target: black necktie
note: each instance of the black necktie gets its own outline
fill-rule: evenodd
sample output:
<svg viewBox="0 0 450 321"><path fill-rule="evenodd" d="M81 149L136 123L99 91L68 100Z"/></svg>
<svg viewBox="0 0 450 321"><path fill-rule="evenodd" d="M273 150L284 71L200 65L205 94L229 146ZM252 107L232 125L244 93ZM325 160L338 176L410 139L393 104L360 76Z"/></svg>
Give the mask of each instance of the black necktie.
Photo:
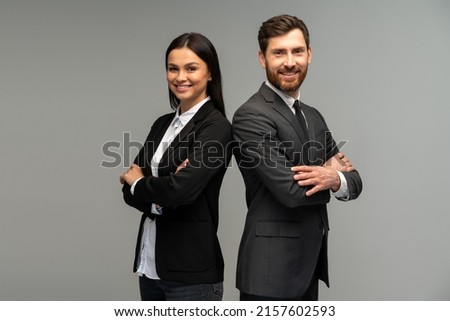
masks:
<svg viewBox="0 0 450 321"><path fill-rule="evenodd" d="M307 126L306 121L301 111L300 105L298 100L295 100L293 107L295 111L296 115L296 117L305 136L308 141L309 139L309 138Z"/></svg>

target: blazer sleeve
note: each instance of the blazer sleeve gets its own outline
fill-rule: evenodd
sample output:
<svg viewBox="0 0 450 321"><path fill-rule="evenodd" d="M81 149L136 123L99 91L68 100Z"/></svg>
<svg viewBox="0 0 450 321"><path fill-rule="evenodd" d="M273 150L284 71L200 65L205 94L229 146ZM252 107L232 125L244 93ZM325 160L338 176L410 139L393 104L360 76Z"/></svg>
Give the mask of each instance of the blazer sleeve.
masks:
<svg viewBox="0 0 450 321"><path fill-rule="evenodd" d="M132 187L125 182L122 188L123 198L126 204L136 209L141 212L147 212L151 210L151 204L153 203L149 202L137 201L131 193L130 189Z"/></svg>
<svg viewBox="0 0 450 321"><path fill-rule="evenodd" d="M143 146L140 150L133 163L136 164L142 168L146 176L151 175L151 170L145 170L149 167L145 165L150 164L149 157L153 152L155 148L153 139L156 135L162 131L173 116L173 114L167 114L157 119L152 126ZM136 199L131 193L131 186L125 182L122 188L123 198L126 204L136 209L141 212L148 212L151 210L151 206L152 202L147 199Z"/></svg>
<svg viewBox="0 0 450 321"><path fill-rule="evenodd" d="M195 138L188 155L189 162L188 166L177 173L171 173L167 176L159 177L148 176L142 179L136 184L134 192L134 200L139 203L147 202L159 204L164 207L189 204L195 201L202 192L207 184L213 179L222 179L223 176L214 177L220 172L224 171L231 157L231 141L232 137L230 124L224 117L217 118L209 121L194 132Z"/></svg>
<svg viewBox="0 0 450 321"><path fill-rule="evenodd" d="M362 180L360 176L358 171L355 170L350 172L342 172L347 182L348 188L348 192L349 194L347 198L343 199L338 199L342 201L347 201L355 199L359 196L362 191ZM339 151L338 147L333 138L330 131L328 130L327 126L326 139L326 155L331 155L331 157L335 156ZM325 125L326 125L326 121L319 111L315 110ZM330 158L329 156L327 160Z"/></svg>
<svg viewBox="0 0 450 321"><path fill-rule="evenodd" d="M277 132L277 127L281 124L276 124L273 118L268 112L265 112L255 106L251 106L247 105L248 108L239 108L233 118L233 135L237 145L234 151L240 169L244 176L247 171L256 172L257 177L278 201L287 207L295 207L306 205L324 204L329 202L330 196L328 190L317 193L311 196L306 196L305 193L311 187L300 187L293 178L293 173L290 169L294 164L287 158L283 146L288 142L282 142L278 139Z"/></svg>
<svg viewBox="0 0 450 321"><path fill-rule="evenodd" d="M352 200L358 198L358 197L362 191L363 185L362 180L360 176L358 171L354 170L350 172L343 172L343 174L347 181L349 195L346 201Z"/></svg>

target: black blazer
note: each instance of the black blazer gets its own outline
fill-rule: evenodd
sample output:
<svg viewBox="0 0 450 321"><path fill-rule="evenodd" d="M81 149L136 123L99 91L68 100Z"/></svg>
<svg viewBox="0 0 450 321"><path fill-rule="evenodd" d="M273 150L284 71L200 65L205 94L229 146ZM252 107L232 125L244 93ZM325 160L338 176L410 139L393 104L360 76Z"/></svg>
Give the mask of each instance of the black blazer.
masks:
<svg viewBox="0 0 450 321"><path fill-rule="evenodd" d="M307 288L318 263L319 277L328 284L328 268L326 250L327 233L329 228L326 205L330 198L330 192L326 190L307 197L305 193L309 187L300 187L294 179L290 168L295 165L321 165L337 153L338 149L321 114L315 109L304 104L300 105L308 122L309 146L309 157L305 157L305 145L306 139L295 116L282 99L272 90L263 83L258 92L238 109L233 118L233 135L239 148L234 148L234 153L246 186L246 198L248 211L239 250L236 282L237 288L246 293L263 296L283 298L299 298ZM347 180L351 200L357 198L362 189L362 182L357 171L344 173Z"/></svg>
<svg viewBox="0 0 450 321"><path fill-rule="evenodd" d="M136 184L134 194L130 194L130 186L125 183L123 187L124 202L144 213L141 220L136 248L134 270L136 272L144 220L147 216L156 219L156 267L158 275L162 280L187 283L209 283L223 281L223 273L224 263L217 236L218 222L218 203L220 187L231 155L231 124L214 106L209 100L197 112L167 149L161 160L158 171L158 177L153 177L151 173L150 161L173 118L175 113L166 114L155 121L151 129L144 146L140 151L135 161L143 170L145 177ZM162 215L158 216L151 214L151 203L163 206ZM185 159L189 159L189 165L176 174L176 169Z"/></svg>

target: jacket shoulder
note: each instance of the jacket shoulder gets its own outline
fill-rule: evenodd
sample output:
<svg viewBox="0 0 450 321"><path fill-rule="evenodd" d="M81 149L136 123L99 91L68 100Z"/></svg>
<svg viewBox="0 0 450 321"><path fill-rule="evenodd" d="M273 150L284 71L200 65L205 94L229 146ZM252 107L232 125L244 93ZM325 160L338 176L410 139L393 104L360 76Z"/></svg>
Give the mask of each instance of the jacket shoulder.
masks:
<svg viewBox="0 0 450 321"><path fill-rule="evenodd" d="M231 123L230 122L225 115L223 115L218 109L217 110L211 102L208 107L204 106L208 108L207 112L202 120L205 123L216 123L226 128L227 127L231 127Z"/></svg>
<svg viewBox="0 0 450 321"><path fill-rule="evenodd" d="M171 120L173 119L175 115L175 111L173 111L173 112L165 114L159 117L154 121L153 126L158 125L156 124L164 123L170 119Z"/></svg>
<svg viewBox="0 0 450 321"><path fill-rule="evenodd" d="M257 92L254 94L236 110L233 116L233 121L234 123L235 119L239 117L244 115L248 116L253 115L260 115L266 111L270 110L269 109L264 107L267 105L267 102L263 95L259 92Z"/></svg>

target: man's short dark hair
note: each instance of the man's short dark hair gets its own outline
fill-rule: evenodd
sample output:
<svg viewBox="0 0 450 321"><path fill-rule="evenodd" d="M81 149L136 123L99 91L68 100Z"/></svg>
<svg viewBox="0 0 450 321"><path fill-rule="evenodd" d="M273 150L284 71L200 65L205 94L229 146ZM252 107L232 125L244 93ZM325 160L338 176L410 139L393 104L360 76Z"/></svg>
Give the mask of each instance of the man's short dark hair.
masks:
<svg viewBox="0 0 450 321"><path fill-rule="evenodd" d="M309 32L304 22L298 18L294 16L284 14L282 15L274 16L266 21L262 24L259 30L258 37L259 46L262 53L265 54L268 46L268 40L273 37L281 36L295 29L300 29L302 32L306 42L307 48L308 50L310 47L310 41Z"/></svg>

